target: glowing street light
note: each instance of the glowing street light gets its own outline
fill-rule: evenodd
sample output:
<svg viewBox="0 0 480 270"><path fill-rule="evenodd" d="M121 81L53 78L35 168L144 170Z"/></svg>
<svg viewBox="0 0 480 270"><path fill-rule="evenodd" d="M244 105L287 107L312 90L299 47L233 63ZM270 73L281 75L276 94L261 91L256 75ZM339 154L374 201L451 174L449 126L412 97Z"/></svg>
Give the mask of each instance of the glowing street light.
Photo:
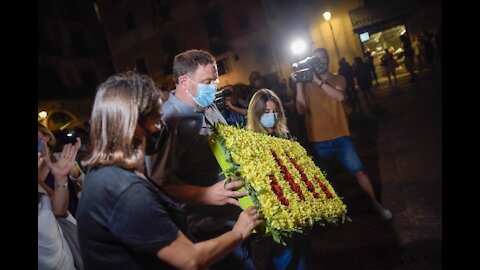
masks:
<svg viewBox="0 0 480 270"><path fill-rule="evenodd" d="M323 13L323 16L326 21L330 21L331 19L331 13L328 11L327 11Z"/></svg>
<svg viewBox="0 0 480 270"><path fill-rule="evenodd" d="M333 28L330 22L331 18L331 13L328 11L327 11L323 13L324 20L325 19L327 21L330 27L332 35L335 48L338 61L340 58L340 56L338 48L334 34Z"/></svg>

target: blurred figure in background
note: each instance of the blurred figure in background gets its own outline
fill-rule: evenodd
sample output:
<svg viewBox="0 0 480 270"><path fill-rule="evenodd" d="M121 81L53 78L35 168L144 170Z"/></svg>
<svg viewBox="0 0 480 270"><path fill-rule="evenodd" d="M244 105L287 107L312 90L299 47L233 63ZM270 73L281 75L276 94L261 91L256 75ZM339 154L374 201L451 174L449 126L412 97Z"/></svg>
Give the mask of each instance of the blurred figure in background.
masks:
<svg viewBox="0 0 480 270"><path fill-rule="evenodd" d="M365 52L365 57L364 61L367 66L369 69L371 75L371 79L375 81L376 82L375 86L379 86L378 77L376 72L376 68L374 62L374 56L373 58L372 53L368 48Z"/></svg>
<svg viewBox="0 0 480 270"><path fill-rule="evenodd" d="M353 69L343 56L339 62L339 69L338 73L343 76L346 80L346 86L347 100L349 105L351 109L350 116L356 116L359 114L363 114L363 110L361 105L355 88L354 75L354 71Z"/></svg>
<svg viewBox="0 0 480 270"><path fill-rule="evenodd" d="M435 58L435 54L433 40L433 35L429 32L425 30L423 30L420 34L420 45L422 58L424 62L424 65L429 68L432 68L434 63Z"/></svg>
<svg viewBox="0 0 480 270"><path fill-rule="evenodd" d="M414 51L408 35L406 31L404 34L400 36L400 39L403 45L403 50L404 50L403 54L404 58L404 62L406 69L410 74L410 82L412 82L416 80L417 75L415 72Z"/></svg>
<svg viewBox="0 0 480 270"><path fill-rule="evenodd" d="M376 103L376 99L371 89L372 87L372 81L370 75L370 70L368 66L364 63L361 57L357 56L354 59L355 63L354 64L354 74L357 80L357 84L364 95L367 106L371 109L372 109L376 106L375 101ZM369 97L369 95L372 100L370 102Z"/></svg>
<svg viewBox="0 0 480 270"><path fill-rule="evenodd" d="M384 50L384 54L381 58L381 64L384 68L386 72L390 87L392 85L391 76L392 74L396 85L398 82L396 74L396 68L398 67L398 63L397 62L394 58L392 53L390 52L388 48Z"/></svg>
<svg viewBox="0 0 480 270"><path fill-rule="evenodd" d="M235 85L227 85L222 88L223 91L228 92L228 94L225 94L225 108L221 109L222 114L229 125L239 125L243 126L246 122L247 108L242 108L242 106L238 104L238 100L239 96L238 89Z"/></svg>

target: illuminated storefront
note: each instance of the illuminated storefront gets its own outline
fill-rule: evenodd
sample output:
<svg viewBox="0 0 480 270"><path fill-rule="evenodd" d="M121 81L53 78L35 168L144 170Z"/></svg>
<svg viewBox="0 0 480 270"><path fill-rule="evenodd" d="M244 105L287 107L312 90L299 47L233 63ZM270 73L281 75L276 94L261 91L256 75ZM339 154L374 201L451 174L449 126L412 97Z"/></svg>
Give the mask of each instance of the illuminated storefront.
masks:
<svg viewBox="0 0 480 270"><path fill-rule="evenodd" d="M380 64L380 59L383 54L385 49L389 49L401 67L405 58L401 57L403 50L403 45L399 37L406 32L412 43L418 36L420 32L425 30L436 33L441 25L441 2L405 0L406 1L365 1L365 6L352 10L349 12L353 30L358 36L363 52L368 50L372 52L377 69L381 69Z"/></svg>
<svg viewBox="0 0 480 270"><path fill-rule="evenodd" d="M380 59L383 55L386 48L392 53L400 64L404 59L399 57L403 51L403 46L400 37L406 30L405 25L398 25L375 33L364 32L360 34L360 39L362 43L362 49L370 51L376 63L380 63Z"/></svg>

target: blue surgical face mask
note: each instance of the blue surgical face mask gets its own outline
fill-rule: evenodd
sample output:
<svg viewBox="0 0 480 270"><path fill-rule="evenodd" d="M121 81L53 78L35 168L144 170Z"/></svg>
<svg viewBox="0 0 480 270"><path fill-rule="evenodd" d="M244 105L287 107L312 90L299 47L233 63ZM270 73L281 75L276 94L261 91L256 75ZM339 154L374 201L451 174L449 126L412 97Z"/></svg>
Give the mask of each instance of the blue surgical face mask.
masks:
<svg viewBox="0 0 480 270"><path fill-rule="evenodd" d="M266 113L264 114L263 114L260 120L261 123L264 128L272 128L275 126L277 119L277 113Z"/></svg>
<svg viewBox="0 0 480 270"><path fill-rule="evenodd" d="M41 153L42 151L43 146L42 141L41 139L38 139L38 152Z"/></svg>
<svg viewBox="0 0 480 270"><path fill-rule="evenodd" d="M187 88L187 92L198 105L203 108L206 108L212 104L215 98L216 88L216 84L212 84L196 83L191 79L187 76L188 79L192 82L197 85L197 96L193 97L191 93L190 93Z"/></svg>

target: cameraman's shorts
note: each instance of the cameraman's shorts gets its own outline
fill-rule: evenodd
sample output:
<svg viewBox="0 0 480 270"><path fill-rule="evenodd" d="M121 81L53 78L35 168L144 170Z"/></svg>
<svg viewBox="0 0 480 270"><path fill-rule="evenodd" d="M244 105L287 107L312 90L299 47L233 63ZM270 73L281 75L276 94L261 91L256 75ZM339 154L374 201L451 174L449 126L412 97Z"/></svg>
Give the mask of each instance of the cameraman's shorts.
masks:
<svg viewBox="0 0 480 270"><path fill-rule="evenodd" d="M334 156L338 159L348 172L354 175L363 170L363 166L360 160L354 145L350 137L344 136L331 140L313 143L318 155L322 158L330 159Z"/></svg>

